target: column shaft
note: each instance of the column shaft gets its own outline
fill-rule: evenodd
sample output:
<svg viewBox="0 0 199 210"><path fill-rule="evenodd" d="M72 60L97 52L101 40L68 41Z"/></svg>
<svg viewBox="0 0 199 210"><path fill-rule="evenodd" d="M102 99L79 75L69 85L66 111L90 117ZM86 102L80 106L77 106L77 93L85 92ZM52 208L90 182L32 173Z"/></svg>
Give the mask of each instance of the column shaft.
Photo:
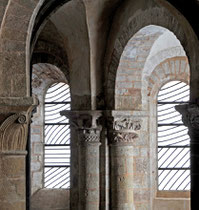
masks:
<svg viewBox="0 0 199 210"><path fill-rule="evenodd" d="M79 193L78 210L99 210L100 202L100 160L99 162L100 154L100 148L101 142L100 144L101 125L99 125L99 119L103 113L100 111L63 111L60 113L70 119L70 123L75 129L78 136L78 147L79 153L78 155L79 159L78 163L79 167Z"/></svg>
<svg viewBox="0 0 199 210"><path fill-rule="evenodd" d="M140 120L129 117L114 116L109 118L109 141L110 147L111 169L111 210L134 210L135 208L134 200L133 181L134 172L133 167L134 163L133 152L134 147L133 146L134 141L138 138L138 133L141 127Z"/></svg>
<svg viewBox="0 0 199 210"><path fill-rule="evenodd" d="M0 153L0 209L4 209L11 210L16 209L21 210L25 210L26 206L26 193L25 182L26 178L25 175L26 175L25 170L25 162L26 152L20 152L22 153L16 152L3 152L5 153Z"/></svg>
<svg viewBox="0 0 199 210"><path fill-rule="evenodd" d="M100 180L99 179L99 149L100 143L83 143L79 145L79 165L80 169L79 180L80 186L79 196L80 198L79 209L92 210L99 210L99 196L100 198L99 184Z"/></svg>
<svg viewBox="0 0 199 210"><path fill-rule="evenodd" d="M116 145L111 145L111 209L116 210L121 210L125 209L130 210L134 210L133 186L133 146L131 145L118 145L114 144Z"/></svg>

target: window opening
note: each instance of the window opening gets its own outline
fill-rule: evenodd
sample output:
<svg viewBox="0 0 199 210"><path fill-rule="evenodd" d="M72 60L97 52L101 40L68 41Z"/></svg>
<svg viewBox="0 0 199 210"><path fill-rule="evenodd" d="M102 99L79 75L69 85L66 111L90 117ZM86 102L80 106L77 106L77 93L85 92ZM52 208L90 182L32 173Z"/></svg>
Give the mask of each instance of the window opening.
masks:
<svg viewBox="0 0 199 210"><path fill-rule="evenodd" d="M175 106L181 104L185 103L189 101L189 86L183 82L177 81L172 81L163 86L159 92L158 97L157 109L158 115L158 190L190 190L190 139L188 135L188 129L184 126L182 122L180 113L175 110Z"/></svg>
<svg viewBox="0 0 199 210"><path fill-rule="evenodd" d="M45 141L44 146L44 188L70 188L70 133L69 120L65 117L60 115L60 111L65 110L70 110L71 104L70 93L70 89L68 84L62 83L55 83L48 89L45 98L45 124L44 137Z"/></svg>

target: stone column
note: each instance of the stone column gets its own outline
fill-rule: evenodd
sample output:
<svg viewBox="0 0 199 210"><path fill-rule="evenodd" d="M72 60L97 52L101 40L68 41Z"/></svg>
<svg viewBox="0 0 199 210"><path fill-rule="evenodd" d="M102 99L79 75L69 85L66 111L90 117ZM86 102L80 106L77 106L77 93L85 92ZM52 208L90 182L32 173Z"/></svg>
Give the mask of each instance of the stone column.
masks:
<svg viewBox="0 0 199 210"><path fill-rule="evenodd" d="M110 170L111 176L111 205L110 209L115 210L134 210L135 208L134 203L133 186L134 166L133 168L134 163L133 158L133 143L138 136L138 133L141 127L140 120L137 120L131 117L126 116L124 117L119 117L116 116L108 118L109 126L108 125L109 131L109 138L111 165L111 172Z"/></svg>
<svg viewBox="0 0 199 210"><path fill-rule="evenodd" d="M26 210L26 175L25 166L26 148L28 132L28 126L29 126L32 109L34 108L34 101L30 98L20 98L14 99L4 98L0 98L0 209L13 210L13 209L22 210Z"/></svg>
<svg viewBox="0 0 199 210"><path fill-rule="evenodd" d="M70 123L75 127L78 137L79 155L79 199L78 210L99 210L100 194L100 178L99 163L100 139L101 127L98 122L101 115L101 111L64 111L60 113L70 119Z"/></svg>
<svg viewBox="0 0 199 210"><path fill-rule="evenodd" d="M188 132L189 135L191 140L190 139L190 143L191 159L190 157L191 165L191 208L192 210L196 210L198 209L198 205L199 185L199 106L196 104L187 105L189 104L185 105L180 105L176 106L176 110L182 114L182 120L185 126L187 126L189 131Z"/></svg>

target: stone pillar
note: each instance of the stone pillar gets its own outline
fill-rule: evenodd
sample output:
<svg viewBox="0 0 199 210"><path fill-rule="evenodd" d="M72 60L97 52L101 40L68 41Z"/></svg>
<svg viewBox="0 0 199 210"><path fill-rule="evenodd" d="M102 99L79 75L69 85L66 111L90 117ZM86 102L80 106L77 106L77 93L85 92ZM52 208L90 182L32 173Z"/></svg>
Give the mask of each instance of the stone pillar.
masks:
<svg viewBox="0 0 199 210"><path fill-rule="evenodd" d="M100 194L100 178L99 163L100 139L101 127L98 122L101 115L101 111L64 111L60 113L70 119L70 123L75 127L78 137L79 155L79 199L78 210L99 210Z"/></svg>
<svg viewBox="0 0 199 210"><path fill-rule="evenodd" d="M139 131L141 127L140 120L137 120L131 117L125 116L122 117L116 116L112 117L108 117L109 127L108 125L109 133L109 143L110 147L111 169L110 174L111 172L111 205L110 210L135 210L134 202L133 187L134 166L133 155L133 143L138 136Z"/></svg>
<svg viewBox="0 0 199 210"><path fill-rule="evenodd" d="M199 106L196 104L187 105L189 104L185 105L180 105L176 106L176 110L182 114L182 120L185 126L187 126L189 131L188 132L189 135L191 140L190 139L190 143L191 159L190 157L191 165L191 208L192 210L196 210L198 209L198 205L199 185Z"/></svg>
<svg viewBox="0 0 199 210"><path fill-rule="evenodd" d="M35 102L30 98L24 98L10 99L0 98L0 162L0 209L5 210L11 210L15 209L20 210L26 210L26 176L25 165L26 149L28 130L28 125L29 127L31 113L34 106L32 104Z"/></svg>

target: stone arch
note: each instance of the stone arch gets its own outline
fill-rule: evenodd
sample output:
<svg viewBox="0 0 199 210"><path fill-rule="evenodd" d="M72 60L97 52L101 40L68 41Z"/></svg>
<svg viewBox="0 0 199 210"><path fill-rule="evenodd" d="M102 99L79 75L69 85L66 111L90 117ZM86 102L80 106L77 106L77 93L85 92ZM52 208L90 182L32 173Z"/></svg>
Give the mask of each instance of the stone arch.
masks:
<svg viewBox="0 0 199 210"><path fill-rule="evenodd" d="M197 67L197 60L196 58L197 50L195 46L198 42L196 36L193 31L191 27L186 20L181 14L177 14L177 10L170 5L166 5L165 7L159 5L158 7L153 6L141 12L139 10L136 15L129 14L129 17L124 20L124 25L120 26L120 30L117 36L118 37L114 36L113 39L109 45L109 47L113 49L108 49L106 59L106 77L107 75L106 81L107 93L106 91L107 104L108 108L115 108L115 101L114 96L115 92L115 80L120 59L122 53L127 43L134 34L138 31L144 27L150 25L155 25L164 27L168 29L175 34L184 48L190 61L190 65L193 72ZM192 41L189 42L190 36ZM196 86L196 84L193 85Z"/></svg>
<svg viewBox="0 0 199 210"><path fill-rule="evenodd" d="M147 81L148 85L148 96L151 96L155 101L157 98L157 96L158 92L163 85L170 81L175 80L179 80L181 81L189 84L190 82L190 69L187 57L183 56L179 57L173 57L165 60L158 65L153 71Z"/></svg>
<svg viewBox="0 0 199 210"><path fill-rule="evenodd" d="M36 45L34 51L32 58L32 64L43 63L48 63L56 66L61 70L62 70L66 77L69 82L69 69L67 60L67 56L64 50L58 46L55 45L45 41L39 40Z"/></svg>
<svg viewBox="0 0 199 210"><path fill-rule="evenodd" d="M4 72L8 71L7 67L6 69L2 68L2 74L5 75L1 77L2 81L0 82L2 86L0 94L2 97L7 96L19 97L30 96L30 60L31 40L34 34L40 27L45 19L56 9L64 3L71 0L62 1L64 2L60 3L56 1L41 0L31 1L17 1L9 0L7 5L3 5L4 10L4 14L1 20L0 47L2 52L2 58L6 58L1 60L0 65L5 66L15 61L15 65L9 69L11 73L4 74ZM9 78L9 83L7 77L6 79L6 75L13 75L13 77ZM13 70L14 66L18 67L18 70L14 69ZM17 82L13 81L17 78Z"/></svg>
<svg viewBox="0 0 199 210"><path fill-rule="evenodd" d="M117 71L116 75L115 88L115 109L128 110L133 109L138 110L143 109L147 109L146 98L145 96L146 92L146 83L147 79L155 65L157 65L167 58L175 56L185 56L185 53L180 43L172 32L162 27L151 25L145 27L136 33L128 42L123 51Z"/></svg>
<svg viewBox="0 0 199 210"><path fill-rule="evenodd" d="M178 80L186 83L189 84L190 80L190 70L188 60L186 56L178 56L170 58L169 58L165 60L155 67L148 78L146 82L147 84L147 98L149 106L149 130L150 136L149 134L150 162L150 171L151 193L151 198L154 200L151 202L154 202L154 206L156 205L155 200L158 200L158 196L156 199L154 196L157 192L157 182L156 178L157 170L157 149L156 151L157 145L157 99L158 93L162 86L171 81ZM189 197L187 192L181 195L182 196ZM164 194L161 195L164 197ZM164 204L167 205L167 203Z"/></svg>

